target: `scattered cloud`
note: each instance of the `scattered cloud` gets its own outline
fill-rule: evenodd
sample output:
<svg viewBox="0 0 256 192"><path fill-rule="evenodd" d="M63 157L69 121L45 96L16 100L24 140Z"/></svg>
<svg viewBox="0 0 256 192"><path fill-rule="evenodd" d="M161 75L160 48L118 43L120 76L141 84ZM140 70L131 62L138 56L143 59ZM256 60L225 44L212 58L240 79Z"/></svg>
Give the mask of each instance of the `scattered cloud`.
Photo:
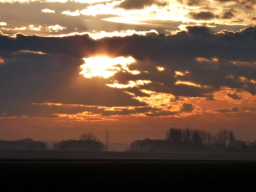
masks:
<svg viewBox="0 0 256 192"><path fill-rule="evenodd" d="M65 27L58 25L50 25L52 26L48 26L47 29L49 32L58 32L59 30L63 30L67 27Z"/></svg>
<svg viewBox="0 0 256 192"><path fill-rule="evenodd" d="M162 6L166 6L167 4L167 2L155 0L138 0L140 1L136 0L125 0L120 3L121 4L116 5L116 7L127 9L129 10L130 9L143 9L144 7L148 7L152 5Z"/></svg>
<svg viewBox="0 0 256 192"><path fill-rule="evenodd" d="M229 109L218 109L215 111L222 113L228 113L239 112L240 111L237 107L233 107Z"/></svg>
<svg viewBox="0 0 256 192"><path fill-rule="evenodd" d="M0 57L0 65L5 63L4 59Z"/></svg>
<svg viewBox="0 0 256 192"><path fill-rule="evenodd" d="M6 26L8 24L5 22L0 22L0 26Z"/></svg>
<svg viewBox="0 0 256 192"><path fill-rule="evenodd" d="M42 12L47 13L55 13L55 11L50 9L42 9Z"/></svg>
<svg viewBox="0 0 256 192"><path fill-rule="evenodd" d="M81 13L77 10L73 12L67 11L63 11L62 14L63 14L71 16L79 16L80 14Z"/></svg>
<svg viewBox="0 0 256 192"><path fill-rule="evenodd" d="M195 12L190 12L189 15L192 19L199 20L209 20L215 18L215 17L214 13L207 11L209 12L197 12L199 13Z"/></svg>

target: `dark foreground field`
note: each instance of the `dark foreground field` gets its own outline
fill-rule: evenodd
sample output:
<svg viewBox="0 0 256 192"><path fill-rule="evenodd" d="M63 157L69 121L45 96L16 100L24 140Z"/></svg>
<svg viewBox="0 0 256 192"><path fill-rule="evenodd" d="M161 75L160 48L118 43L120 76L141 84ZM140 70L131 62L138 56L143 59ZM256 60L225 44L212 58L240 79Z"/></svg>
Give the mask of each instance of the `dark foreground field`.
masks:
<svg viewBox="0 0 256 192"><path fill-rule="evenodd" d="M65 155L60 158L42 158L38 156L31 158L24 158L26 157L16 159L8 157L1 156L0 161L0 168L1 172L0 177L1 184L0 187L4 189L8 186L8 190L3 191L28 191L112 191L114 190L125 191L181 191L185 190L192 191L197 190L218 191L238 189L241 191L255 191L251 189L256 186L256 162L253 157L244 155L244 160L241 160L242 156L233 155L229 156L219 154L216 156L209 156L206 160L207 154L172 154L172 158L167 158L169 154L144 154L144 159L142 154L124 154L121 159L116 157L121 154L112 154L112 159L108 155L112 153L105 153L84 153L88 158L63 158ZM71 152L65 152L64 154L74 154ZM195 157L201 157L201 159L195 159ZM141 158L135 159L136 155ZM106 158L96 158L101 156ZM167 157L161 159L159 157Z"/></svg>

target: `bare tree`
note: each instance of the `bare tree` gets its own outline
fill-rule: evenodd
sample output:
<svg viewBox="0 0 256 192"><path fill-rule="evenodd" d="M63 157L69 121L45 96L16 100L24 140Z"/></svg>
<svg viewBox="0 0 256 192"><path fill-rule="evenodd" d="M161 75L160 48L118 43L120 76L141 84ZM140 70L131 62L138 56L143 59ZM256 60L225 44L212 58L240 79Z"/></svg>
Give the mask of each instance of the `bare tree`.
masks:
<svg viewBox="0 0 256 192"><path fill-rule="evenodd" d="M182 140L182 131L181 129L171 128L166 132L166 140L177 142L181 142Z"/></svg>
<svg viewBox="0 0 256 192"><path fill-rule="evenodd" d="M80 140L91 140L98 141L98 139L95 135L94 133L83 133L82 135L81 133Z"/></svg>

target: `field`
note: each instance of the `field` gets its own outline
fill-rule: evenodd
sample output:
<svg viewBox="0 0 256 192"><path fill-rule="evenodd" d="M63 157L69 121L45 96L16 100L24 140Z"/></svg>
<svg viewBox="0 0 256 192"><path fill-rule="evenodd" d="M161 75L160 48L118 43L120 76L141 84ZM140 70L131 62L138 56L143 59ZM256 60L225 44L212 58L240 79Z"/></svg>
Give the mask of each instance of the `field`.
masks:
<svg viewBox="0 0 256 192"><path fill-rule="evenodd" d="M0 166L1 173L0 178L2 186L8 185L9 189L18 187L22 191L53 191L93 191L98 190L111 191L115 189L121 191L127 190L140 191L150 190L157 191L166 191L166 187L170 191L199 189L212 190L219 190L244 189L247 187L255 185L256 167L255 155L229 155L217 154L213 155L205 154L175 154L131 153L97 152L59 151L45 151L41 153L33 151L23 151L19 153L16 151L1 151ZM13 155L16 154L16 159Z"/></svg>

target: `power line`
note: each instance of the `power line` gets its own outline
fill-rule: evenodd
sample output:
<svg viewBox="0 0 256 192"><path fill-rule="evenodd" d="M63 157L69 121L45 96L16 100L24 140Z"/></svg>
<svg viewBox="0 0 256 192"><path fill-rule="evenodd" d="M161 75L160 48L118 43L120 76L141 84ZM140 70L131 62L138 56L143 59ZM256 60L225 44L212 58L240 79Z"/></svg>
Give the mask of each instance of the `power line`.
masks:
<svg viewBox="0 0 256 192"><path fill-rule="evenodd" d="M110 134L107 129L106 136L106 146L108 150L109 144L109 140L110 136L109 136Z"/></svg>

